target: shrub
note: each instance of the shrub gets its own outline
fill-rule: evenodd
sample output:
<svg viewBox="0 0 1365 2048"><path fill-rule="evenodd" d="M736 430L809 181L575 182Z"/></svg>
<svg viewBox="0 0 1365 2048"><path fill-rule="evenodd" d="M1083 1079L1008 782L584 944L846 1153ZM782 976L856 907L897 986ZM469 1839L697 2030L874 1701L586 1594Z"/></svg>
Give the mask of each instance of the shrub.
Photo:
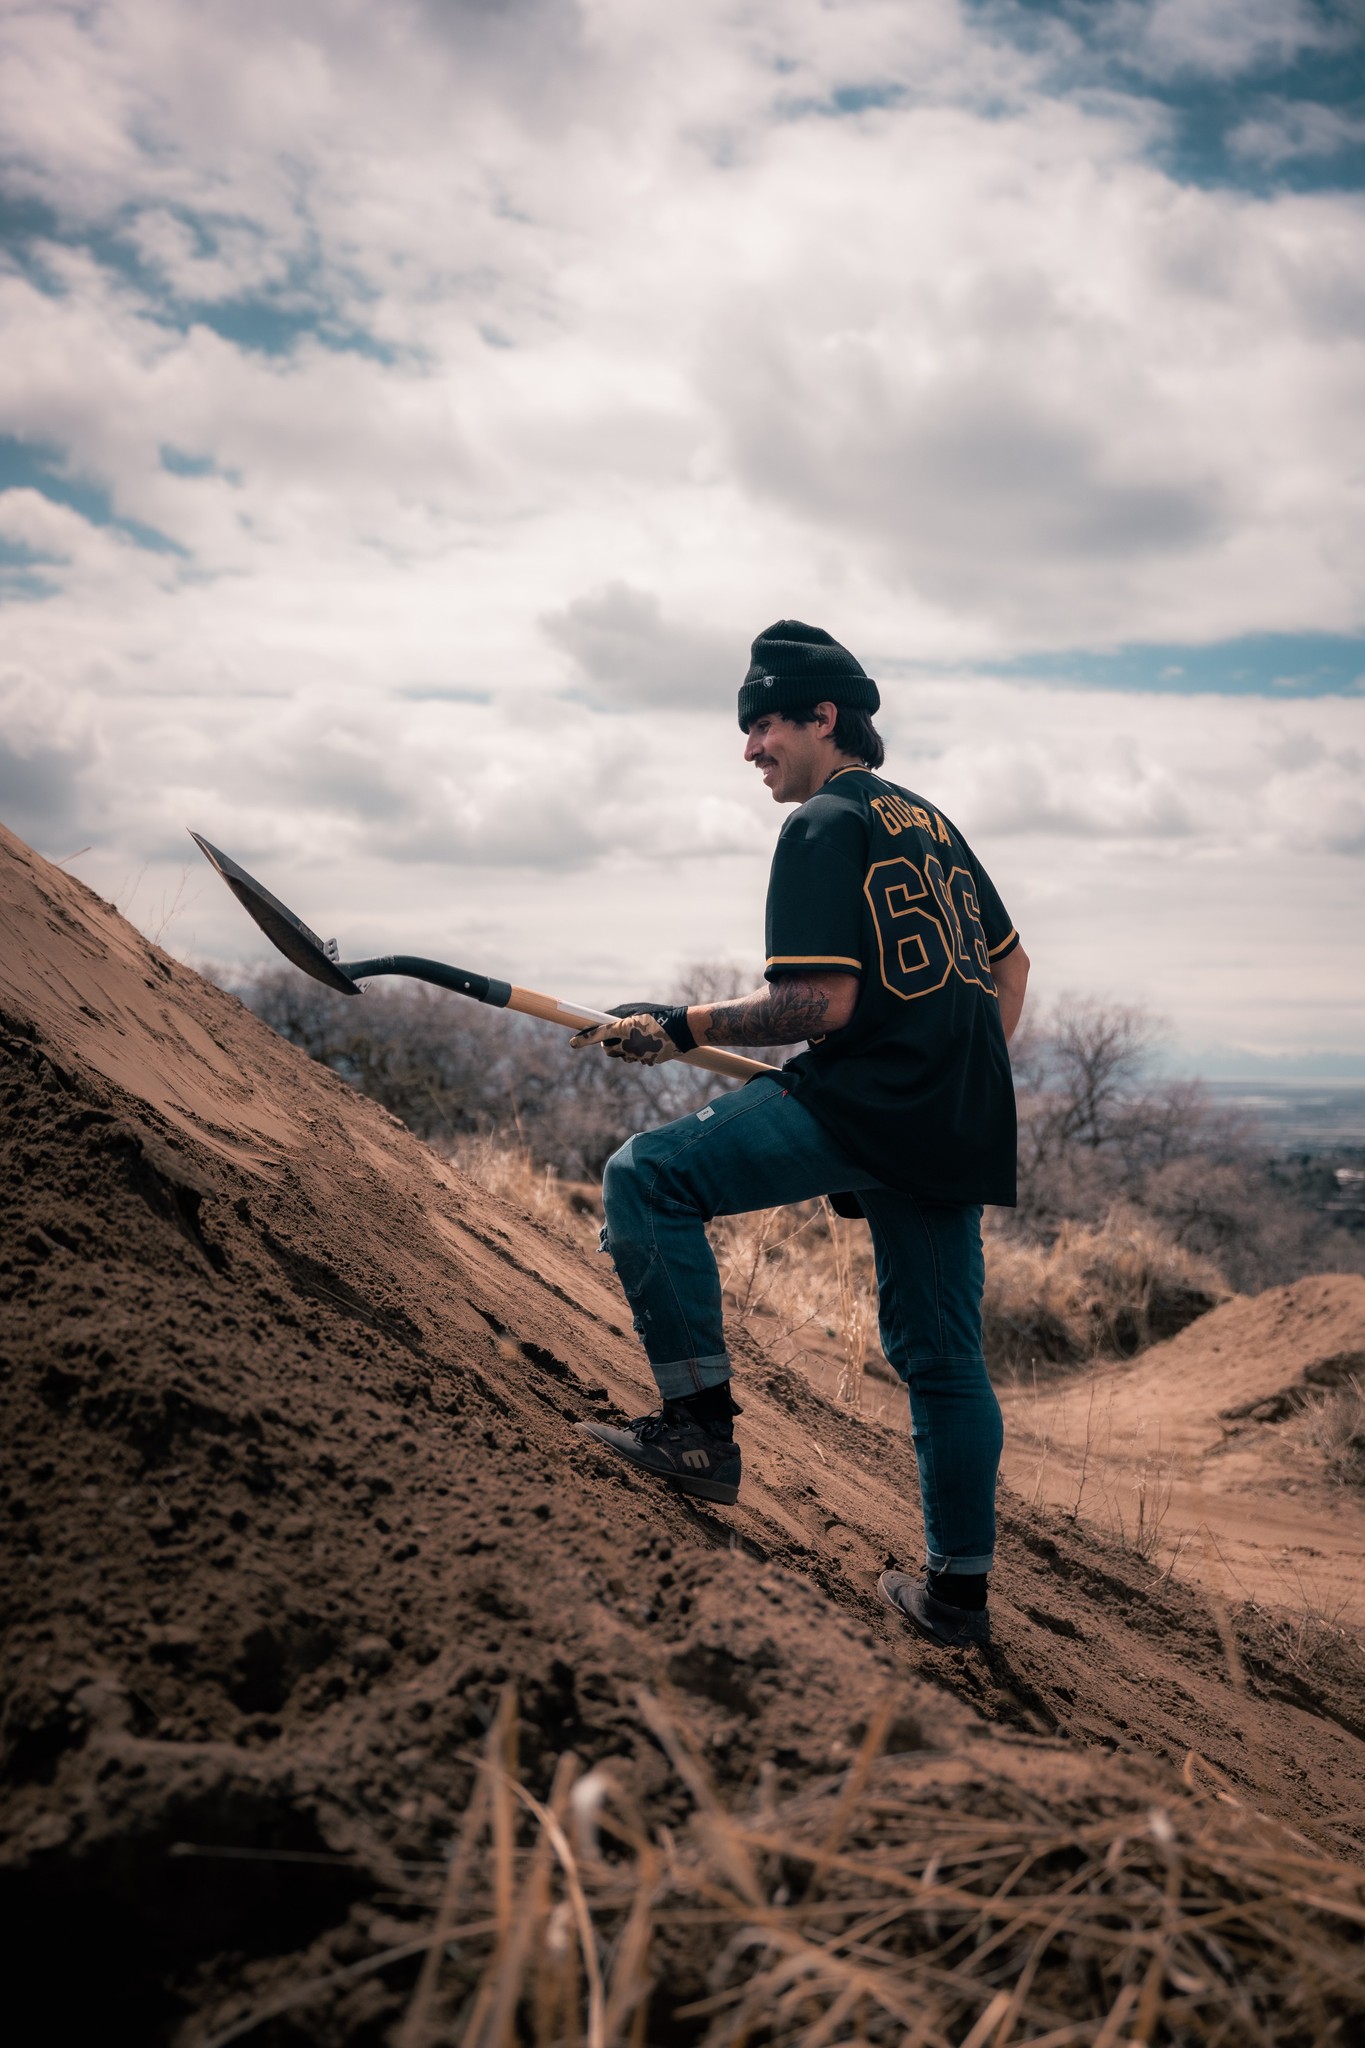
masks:
<svg viewBox="0 0 1365 2048"><path fill-rule="evenodd" d="M518 1013L486 1008L457 995L417 982L375 982L360 1000L330 991L285 967L263 971L236 992L276 1031L392 1111L422 1138L444 1144L497 1135L573 1179L599 1178L608 1157L632 1133L685 1113L733 1084L703 1070L671 1062L656 1072L571 1048L566 1033Z"/></svg>
<svg viewBox="0 0 1365 2048"><path fill-rule="evenodd" d="M1006 1316L991 1341L992 1358L1055 1361L1093 1354L1089 1337L1076 1337L1076 1312L1055 1307L1077 1228L1111 1235L1106 1219L1147 1216L1158 1237L1241 1290L1254 1291L1321 1270L1365 1270L1365 1239L1339 1228L1311 1171L1258 1154L1240 1122L1214 1110L1198 1082L1153 1079L1149 1068L1160 1034L1144 1011L1067 997L1039 1016L1013 1048L1020 1114L1020 1207L995 1216L996 1297L1033 1302L1034 1323ZM654 1072L571 1050L565 1033L514 1013L494 1011L420 983L376 981L360 1001L332 993L283 966L260 973L240 993L278 1032L382 1102L422 1137L447 1147L480 1138L515 1147L570 1181L598 1179L608 1157L630 1134L687 1113L734 1084L678 1062ZM1197 1311L1197 1297L1212 1290L1201 1280L1186 1295L1176 1280L1170 1292L1138 1293L1102 1341L1107 1348L1130 1348L1134 1330L1166 1335ZM830 1276L785 1273L780 1303L773 1244L758 1246L766 1293L784 1331L807 1326ZM752 985L756 976L732 965L700 962L681 971L679 992L704 1001L725 999ZM861 1317L870 1294L870 1260L856 1251L866 1234L854 1230L849 1254L859 1281L833 1326ZM724 1236L729 1258L754 1254L753 1229L735 1222ZM802 1243L803 1267L833 1249L835 1240L818 1229ZM1046 1256L1071 1232L1060 1266ZM780 1064L781 1049L758 1056Z"/></svg>
<svg viewBox="0 0 1365 2048"><path fill-rule="evenodd" d="M996 1230L988 1234L984 1318L986 1356L993 1371L1078 1363L1100 1356L1130 1356L1148 1343L1168 1337L1226 1298L1229 1290L1215 1266L1185 1250L1140 1213L1119 1206L1099 1225L1065 1224L1051 1245L1024 1242Z"/></svg>
<svg viewBox="0 0 1365 2048"><path fill-rule="evenodd" d="M1069 996L1032 1018L1011 1049L1019 1104L1019 1208L1005 1226L1023 1240L1048 1245L1069 1224L1099 1225L1116 1205L1148 1213L1173 1242L1217 1266L1236 1289L1253 1292L1321 1270L1365 1271L1365 1241L1337 1225L1323 1186L1334 1192L1329 1170L1269 1157L1245 1118L1216 1108L1199 1081L1166 1079L1152 1072L1161 1030L1141 1008Z"/></svg>
<svg viewBox="0 0 1365 2048"><path fill-rule="evenodd" d="M1355 1376L1305 1407L1299 1426L1303 1438L1322 1455L1331 1475L1343 1483L1365 1487L1365 1383Z"/></svg>

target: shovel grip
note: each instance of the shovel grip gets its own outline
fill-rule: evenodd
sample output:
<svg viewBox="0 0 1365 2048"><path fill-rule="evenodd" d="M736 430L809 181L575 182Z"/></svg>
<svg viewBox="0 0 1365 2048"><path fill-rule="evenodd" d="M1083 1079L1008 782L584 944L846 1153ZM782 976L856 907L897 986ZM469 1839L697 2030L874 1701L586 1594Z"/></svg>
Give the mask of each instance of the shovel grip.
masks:
<svg viewBox="0 0 1365 2048"><path fill-rule="evenodd" d="M339 971L353 981L388 975L418 979L497 1007L507 1007L512 990L510 984L476 972L416 956L383 956L361 961L339 963Z"/></svg>

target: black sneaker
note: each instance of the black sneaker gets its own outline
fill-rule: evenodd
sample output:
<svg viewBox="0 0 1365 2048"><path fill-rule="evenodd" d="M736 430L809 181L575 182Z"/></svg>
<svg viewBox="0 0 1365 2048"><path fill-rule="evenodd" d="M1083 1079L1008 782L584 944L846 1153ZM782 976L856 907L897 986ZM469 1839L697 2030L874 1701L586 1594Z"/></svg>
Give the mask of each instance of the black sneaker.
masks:
<svg viewBox="0 0 1365 2048"><path fill-rule="evenodd" d="M931 1593L923 1579L898 1570L886 1570L878 1579L878 1591L883 1600L900 1614L921 1636L948 1647L989 1646L991 1639L989 1616L985 1610L971 1611L944 1602Z"/></svg>
<svg viewBox="0 0 1365 2048"><path fill-rule="evenodd" d="M666 1402L662 1409L619 1428L594 1422L581 1422L574 1425L581 1434L601 1444L636 1467L657 1476L687 1495L727 1505L736 1502L741 1476L741 1453L734 1439L718 1437L676 1405Z"/></svg>

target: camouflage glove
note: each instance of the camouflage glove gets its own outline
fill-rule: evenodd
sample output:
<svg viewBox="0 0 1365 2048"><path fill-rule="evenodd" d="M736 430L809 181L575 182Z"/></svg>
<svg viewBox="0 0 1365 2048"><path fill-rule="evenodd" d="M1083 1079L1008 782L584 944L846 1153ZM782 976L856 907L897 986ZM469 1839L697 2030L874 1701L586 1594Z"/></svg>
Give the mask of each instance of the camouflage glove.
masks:
<svg viewBox="0 0 1365 2048"><path fill-rule="evenodd" d="M615 1007L611 1013L619 1022L590 1027L574 1035L569 1042L576 1049L599 1044L609 1057L652 1067L678 1057L695 1046L695 1040L688 1025L685 1005L623 1004Z"/></svg>

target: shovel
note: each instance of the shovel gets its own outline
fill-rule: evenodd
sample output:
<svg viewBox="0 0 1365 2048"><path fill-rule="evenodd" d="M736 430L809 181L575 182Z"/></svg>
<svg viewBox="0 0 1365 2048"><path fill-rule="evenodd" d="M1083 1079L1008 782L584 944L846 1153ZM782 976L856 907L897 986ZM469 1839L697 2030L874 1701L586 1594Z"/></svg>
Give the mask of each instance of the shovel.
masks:
<svg viewBox="0 0 1365 2048"><path fill-rule="evenodd" d="M616 1020L609 1013L576 1005L478 973L416 956L396 955L342 962L335 939L325 942L233 860L192 830L191 837L260 929L286 958L311 978L345 995L361 995L363 981L385 975L413 978L454 991L479 1002L532 1015L571 1031ZM743 1080L779 1071L769 1065L726 1050L704 1047L680 1056L689 1064Z"/></svg>

